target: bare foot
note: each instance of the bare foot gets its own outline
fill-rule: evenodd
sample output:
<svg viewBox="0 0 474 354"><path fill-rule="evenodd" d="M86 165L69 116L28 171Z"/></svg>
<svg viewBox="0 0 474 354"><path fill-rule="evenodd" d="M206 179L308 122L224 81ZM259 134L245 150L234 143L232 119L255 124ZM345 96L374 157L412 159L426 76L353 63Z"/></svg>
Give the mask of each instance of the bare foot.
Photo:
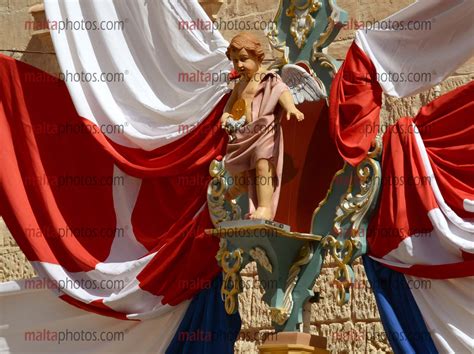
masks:
<svg viewBox="0 0 474 354"><path fill-rule="evenodd" d="M259 207L250 215L250 219L256 219L271 220L272 218L272 209L269 207Z"/></svg>

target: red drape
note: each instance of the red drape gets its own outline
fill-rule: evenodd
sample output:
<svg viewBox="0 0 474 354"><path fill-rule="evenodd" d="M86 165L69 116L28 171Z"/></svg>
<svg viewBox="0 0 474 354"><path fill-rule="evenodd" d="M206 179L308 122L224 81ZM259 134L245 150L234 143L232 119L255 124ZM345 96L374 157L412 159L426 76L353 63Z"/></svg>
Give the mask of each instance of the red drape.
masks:
<svg viewBox="0 0 474 354"><path fill-rule="evenodd" d="M175 304L190 298L202 288L208 286L219 270L215 258L219 241L204 234L204 229L211 227L206 204L206 190L209 179L208 166L212 159L224 152L226 138L219 126L219 119L228 96L224 97L202 124L183 138L164 147L151 151L123 147L112 142L99 132L91 133L93 123L77 115L65 84L28 65L0 55L0 211L15 239L29 260L58 264L70 272L87 272L106 259L109 254L117 222L115 213L112 183L89 183L84 181L111 181L115 165L129 175L142 179L140 190L133 212L131 226L138 241L151 252L159 252L139 275L140 287L154 294L164 296L163 303ZM97 304L97 312L112 315L102 304ZM101 234L91 238L91 231Z"/></svg>
<svg viewBox="0 0 474 354"><path fill-rule="evenodd" d="M474 81L442 96L423 107L415 118L402 118L387 129L383 139L382 176L382 189L379 206L371 221L368 236L369 249L372 255L381 258L397 247L401 240L416 234L420 237L427 237L434 227L428 216L429 211L439 207L433 192L435 182L444 201L459 218L471 219L473 214L464 207L464 200L474 200ZM435 180L431 180L427 175L416 140L417 133L423 141ZM466 260L473 259L472 254L461 249L462 258ZM464 265L460 274L469 269ZM413 122L416 126L418 132L414 129Z"/></svg>
<svg viewBox="0 0 474 354"><path fill-rule="evenodd" d="M451 211L443 210L454 220L462 224L462 219L472 220L472 202L474 198L474 83L472 82L438 98L422 108L415 119L404 117L388 128L383 137L382 176L382 186L379 204L369 226L368 235L369 254L381 259L394 250L407 257L402 261L411 266L397 268L398 271L420 276L447 278L471 275L471 267L468 263L474 259L469 237L464 241L465 235L453 236L441 232L467 233L468 226L463 226L465 231L442 229L447 217L442 215L436 220L431 220L434 210L440 210L440 202L435 196L439 187L439 195ZM382 91L377 81L374 64L354 42L332 85L330 100L330 131L341 155L349 164L356 165L364 159L378 131ZM452 263L430 266L420 260L430 247L440 254L446 246L446 256ZM403 245L402 241L410 237L426 237L422 246L411 246ZM432 168L434 185L427 176L426 163ZM427 157L424 161L419 145L421 141ZM442 228L434 232L434 223L440 223L437 227ZM440 235L441 242L437 236L430 236L433 232ZM454 253L459 261L452 258ZM438 264L434 259L433 264Z"/></svg>
<svg viewBox="0 0 474 354"><path fill-rule="evenodd" d="M353 42L348 52L347 56L332 83L329 102L330 126L330 133L336 144L338 151L344 160L354 166L361 162L366 156L373 140L377 136L382 99L382 90L376 79L376 71L374 65L361 49Z"/></svg>

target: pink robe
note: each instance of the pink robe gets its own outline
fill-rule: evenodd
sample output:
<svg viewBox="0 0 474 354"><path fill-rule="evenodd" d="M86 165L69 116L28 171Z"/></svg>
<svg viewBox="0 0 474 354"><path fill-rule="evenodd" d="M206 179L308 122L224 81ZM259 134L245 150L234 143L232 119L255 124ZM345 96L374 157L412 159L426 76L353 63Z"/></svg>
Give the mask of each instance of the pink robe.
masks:
<svg viewBox="0 0 474 354"><path fill-rule="evenodd" d="M250 171L251 180L247 181L249 198L249 212L252 213L258 204L256 190L256 183L270 183L263 180L259 182L254 180L256 162L260 159L267 159L275 166L276 176L274 183L275 189L272 200L273 210L273 218L276 212L280 192L280 188L283 164L283 135L280 121L283 111L278 101L281 95L285 90L290 90L287 86L281 79L279 75L270 71L262 79L257 88L251 107L252 121L239 129L235 134L235 139L227 145L225 165L227 170L234 176L245 171Z"/></svg>

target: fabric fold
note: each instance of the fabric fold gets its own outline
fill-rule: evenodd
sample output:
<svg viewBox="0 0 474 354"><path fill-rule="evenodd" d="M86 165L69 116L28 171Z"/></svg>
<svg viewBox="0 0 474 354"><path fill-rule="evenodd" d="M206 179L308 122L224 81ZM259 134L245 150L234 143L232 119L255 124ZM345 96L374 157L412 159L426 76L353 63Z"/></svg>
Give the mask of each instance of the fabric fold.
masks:
<svg viewBox="0 0 474 354"><path fill-rule="evenodd" d="M218 274L219 270L214 257L218 248L218 241L204 234L204 229L212 226L205 203L207 184L210 179L208 167L213 158L224 153L226 138L218 124L227 96L220 100L206 120L184 139L152 151L120 147L78 115L63 81L52 78L33 83L29 78L47 74L26 64L1 56L0 61L0 113L0 160L2 167L0 174L0 213L21 249L40 275L60 284L80 284L121 280L120 284L98 289L68 285L57 291L57 295L67 301L90 311L121 318L135 318L165 309L166 304L176 305L192 297Z"/></svg>

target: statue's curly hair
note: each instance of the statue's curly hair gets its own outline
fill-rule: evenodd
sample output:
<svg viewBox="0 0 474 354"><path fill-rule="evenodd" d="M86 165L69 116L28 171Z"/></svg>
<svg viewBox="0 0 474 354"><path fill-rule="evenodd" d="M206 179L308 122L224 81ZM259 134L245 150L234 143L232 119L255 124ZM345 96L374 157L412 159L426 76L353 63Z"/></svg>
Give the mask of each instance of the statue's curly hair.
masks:
<svg viewBox="0 0 474 354"><path fill-rule="evenodd" d="M247 32L242 32L233 37L227 49L226 54L227 57L230 61L230 55L231 51L239 51L243 48L245 48L249 54L254 56L261 62L264 58L264 52L261 44L257 37L251 33Z"/></svg>

